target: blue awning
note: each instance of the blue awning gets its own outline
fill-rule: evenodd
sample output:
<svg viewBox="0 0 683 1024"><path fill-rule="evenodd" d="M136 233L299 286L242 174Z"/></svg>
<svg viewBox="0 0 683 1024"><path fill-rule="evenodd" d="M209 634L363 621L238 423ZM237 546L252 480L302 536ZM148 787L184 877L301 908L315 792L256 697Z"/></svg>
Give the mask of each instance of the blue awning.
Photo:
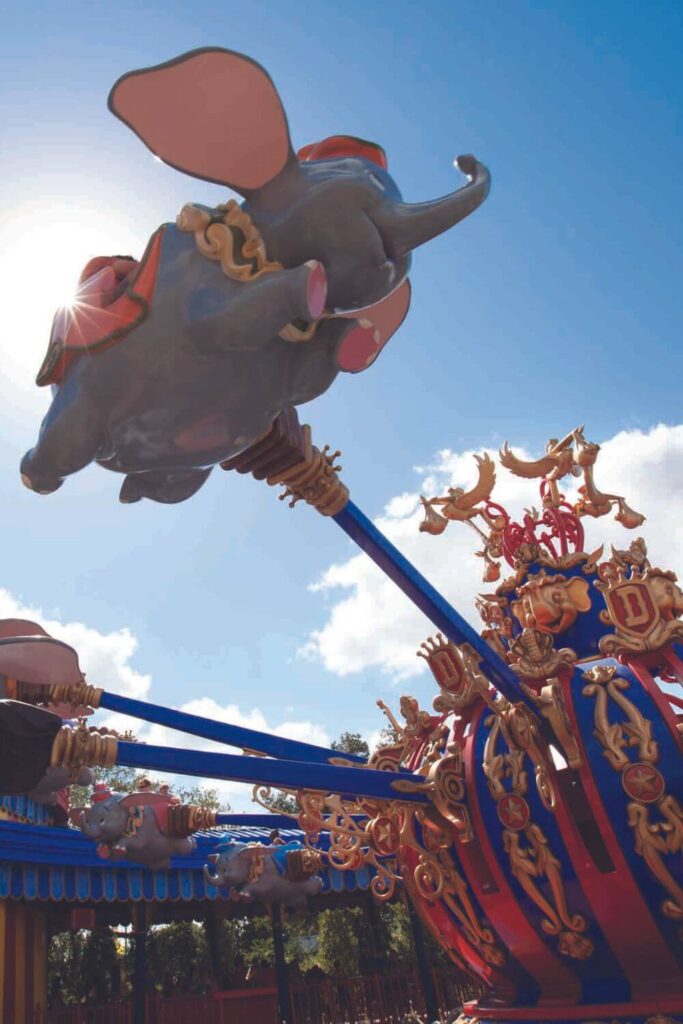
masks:
<svg viewBox="0 0 683 1024"><path fill-rule="evenodd" d="M256 826L242 826L208 830L196 834L197 848L190 856L172 858L170 870L154 871L129 861L110 865L96 854L96 843L74 828L47 827L0 820L0 898L72 902L137 902L186 901L230 899L228 893L204 882L203 868L207 855L214 851L219 841L228 838L238 841L267 843L272 829ZM372 874L366 867L358 871L322 870L323 894L350 892L369 889ZM303 840L303 833L294 829L278 828L283 840Z"/></svg>

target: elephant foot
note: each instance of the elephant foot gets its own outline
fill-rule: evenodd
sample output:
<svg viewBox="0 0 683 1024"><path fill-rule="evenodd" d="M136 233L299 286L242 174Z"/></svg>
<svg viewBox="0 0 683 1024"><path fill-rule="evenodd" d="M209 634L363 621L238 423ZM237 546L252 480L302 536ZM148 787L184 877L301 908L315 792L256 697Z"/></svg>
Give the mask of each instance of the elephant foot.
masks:
<svg viewBox="0 0 683 1024"><path fill-rule="evenodd" d="M355 373L363 371L371 365L381 350L381 342L378 330L369 320L362 319L350 322L350 328L344 335L338 345L335 358L339 369L345 372Z"/></svg>
<svg viewBox="0 0 683 1024"><path fill-rule="evenodd" d="M172 473L165 473L153 471L126 476L120 490L119 499L122 503L136 503L144 497L160 503L171 504L179 503L194 495L201 487L211 473L211 467L207 469L195 469Z"/></svg>
<svg viewBox="0 0 683 1024"><path fill-rule="evenodd" d="M61 487L64 481L62 478L47 476L43 474L36 473L31 464L31 452L28 452L22 460L20 468L21 480L25 487L39 494L43 495L53 493Z"/></svg>
<svg viewBox="0 0 683 1024"><path fill-rule="evenodd" d="M126 504L139 502L143 496L143 492L139 489L136 477L130 475L125 477L124 481L120 489L119 496L119 501Z"/></svg>

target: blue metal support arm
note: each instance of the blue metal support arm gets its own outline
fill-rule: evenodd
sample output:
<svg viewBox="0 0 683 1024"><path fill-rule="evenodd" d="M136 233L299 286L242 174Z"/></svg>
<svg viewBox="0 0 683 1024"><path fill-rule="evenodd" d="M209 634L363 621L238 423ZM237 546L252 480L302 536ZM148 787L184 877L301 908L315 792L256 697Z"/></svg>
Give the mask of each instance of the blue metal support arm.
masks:
<svg viewBox="0 0 683 1024"><path fill-rule="evenodd" d="M243 727L216 721L177 710L110 693L104 692L100 700L99 707L150 722L205 739L223 743L244 750L251 750L276 758L283 758L296 761L326 764L333 758L342 757L362 765L367 762L363 757L273 735Z"/></svg>
<svg viewBox="0 0 683 1024"><path fill-rule="evenodd" d="M402 786L409 782L423 787L425 778L408 773L397 773L368 769L291 761L179 749L118 741L117 750L117 763L128 767L169 772L192 776L220 779L292 789L312 789L370 799L397 800L424 803L427 798L423 792L406 793L393 788L393 783L400 779Z"/></svg>
<svg viewBox="0 0 683 1024"><path fill-rule="evenodd" d="M517 678L509 667L466 621L436 590L361 511L353 502L349 501L342 511L332 517L348 535L434 624L448 639L457 644L469 643L481 658L483 670L497 689L512 702L524 702L537 715L535 707L523 691Z"/></svg>

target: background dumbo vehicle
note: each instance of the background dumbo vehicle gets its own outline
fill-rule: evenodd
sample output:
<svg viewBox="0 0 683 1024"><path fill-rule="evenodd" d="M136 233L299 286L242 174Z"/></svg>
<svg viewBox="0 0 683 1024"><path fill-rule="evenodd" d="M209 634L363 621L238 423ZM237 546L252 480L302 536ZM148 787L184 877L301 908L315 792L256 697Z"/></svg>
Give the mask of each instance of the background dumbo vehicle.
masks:
<svg viewBox="0 0 683 1024"><path fill-rule="evenodd" d="M307 896L319 894L323 884L322 879L316 874L301 868L301 858L304 848L300 842L269 846L229 841L221 844L217 852L208 857L209 864L204 867L204 875L207 882L213 886L235 890L239 895L267 903L279 903L293 910L301 909L305 906Z"/></svg>
<svg viewBox="0 0 683 1024"><path fill-rule="evenodd" d="M74 778L71 770L60 766L50 766L36 787L27 794L34 802L46 806L58 806L60 791L73 784L80 786L92 786L95 781L94 771L88 767L83 767Z"/></svg>
<svg viewBox="0 0 683 1024"><path fill-rule="evenodd" d="M123 796L108 790L106 786L96 785L90 807L72 808L70 812L71 819L88 837L98 841L98 854L105 858L135 860L153 869L168 869L171 856L182 856L191 853L196 845L193 836L169 835L168 808L179 804L178 800L166 794L155 793L148 790Z"/></svg>
<svg viewBox="0 0 683 1024"><path fill-rule="evenodd" d="M458 167L471 180L452 194L426 203L404 204L380 146L349 136L334 136L294 153L282 104L268 73L247 56L212 47L185 54L165 64L125 74L112 89L108 105L161 160L194 177L230 187L245 199L214 208L187 205L176 220L157 229L140 261L127 256L94 259L85 267L74 307L58 312L38 384L52 384L55 392L36 445L21 461L23 483L41 494L55 491L67 476L94 462L126 476L119 497L126 503L145 497L167 503L185 500L200 488L214 465L241 453L266 435L279 413L321 395L340 372L359 372L370 365L405 318L410 300L408 273L411 251L466 218L486 199L490 173L472 156L458 157Z"/></svg>
<svg viewBox="0 0 683 1024"><path fill-rule="evenodd" d="M55 684L71 685L83 682L84 678L76 651L67 644L52 637L38 624L29 620L17 619L2 619L0 623L0 697L40 700L47 688Z"/></svg>

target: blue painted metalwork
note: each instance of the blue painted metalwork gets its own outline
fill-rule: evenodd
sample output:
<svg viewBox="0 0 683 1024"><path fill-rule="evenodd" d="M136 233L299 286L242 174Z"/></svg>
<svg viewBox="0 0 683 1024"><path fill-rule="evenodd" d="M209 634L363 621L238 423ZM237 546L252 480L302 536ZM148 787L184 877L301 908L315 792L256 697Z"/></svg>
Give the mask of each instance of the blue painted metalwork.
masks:
<svg viewBox="0 0 683 1024"><path fill-rule="evenodd" d="M529 807L531 820L546 837L550 854L559 863L561 876L569 897L569 910L572 915L580 914L588 925L582 934L593 943L594 949L590 956L583 958L561 956L558 951L558 935L552 933L543 923L548 917L529 896L505 848L505 829L496 811L496 801L491 794L486 776L482 772L476 774L475 782L478 802L488 838L495 852L499 867L524 911L526 917L535 930L541 943L549 947L567 968L575 973L581 985L581 1001L587 1004L629 1001L631 994L629 982L607 942L583 889L561 835L554 814L545 807L539 796L537 785L530 781L524 797ZM484 750L493 723L483 715L477 727L475 741L475 762L480 765L484 760ZM547 881L541 874L538 885L552 906L552 896ZM529 780L533 780L533 763L527 755L523 762L523 769L527 772Z"/></svg>
<svg viewBox="0 0 683 1024"><path fill-rule="evenodd" d="M377 770L320 764L312 771L310 763L179 749L118 741L117 763L128 767L165 771L204 778L225 779L255 784L270 785L285 789L313 788L346 795L424 803L428 800L424 793L404 793L392 788L396 778L396 773ZM401 773L401 780L423 785L425 778L407 773Z"/></svg>
<svg viewBox="0 0 683 1024"><path fill-rule="evenodd" d="M608 810L611 824L632 875L652 913L653 919L665 938L666 944L680 963L683 977L683 949L680 942L680 924L661 909L668 893L657 881L642 855L637 853L635 831L628 825L628 808L629 798L623 787L620 773L610 766L595 735L594 702L581 696L581 687L586 684L578 671L573 678L574 705L582 741L603 806ZM616 667L618 676L631 684L625 692L628 700L634 704L649 724L652 737L659 747L659 767L665 771L670 793L678 799L683 797L682 761L674 740L653 701L629 669L614 659L601 659L581 665L582 673L598 665ZM683 861L680 856L664 854L668 868L679 885L683 887ZM639 759L634 752L633 761Z"/></svg>
<svg viewBox="0 0 683 1024"><path fill-rule="evenodd" d="M331 749L272 735L255 730L212 720L177 710L105 692L100 701L99 707L161 725L186 733L239 748L252 750L277 758L287 758L291 760L326 764L334 757L339 757L339 752ZM356 762L360 765L365 764L365 759L357 755L344 753L344 758Z"/></svg>
<svg viewBox="0 0 683 1024"><path fill-rule="evenodd" d="M522 690L516 676L505 663L466 621L436 590L361 511L353 502L349 501L343 510L332 518L349 536L435 625L449 639L456 644L469 643L481 658L483 671L498 690L512 702L523 702L537 715L533 704Z"/></svg>

